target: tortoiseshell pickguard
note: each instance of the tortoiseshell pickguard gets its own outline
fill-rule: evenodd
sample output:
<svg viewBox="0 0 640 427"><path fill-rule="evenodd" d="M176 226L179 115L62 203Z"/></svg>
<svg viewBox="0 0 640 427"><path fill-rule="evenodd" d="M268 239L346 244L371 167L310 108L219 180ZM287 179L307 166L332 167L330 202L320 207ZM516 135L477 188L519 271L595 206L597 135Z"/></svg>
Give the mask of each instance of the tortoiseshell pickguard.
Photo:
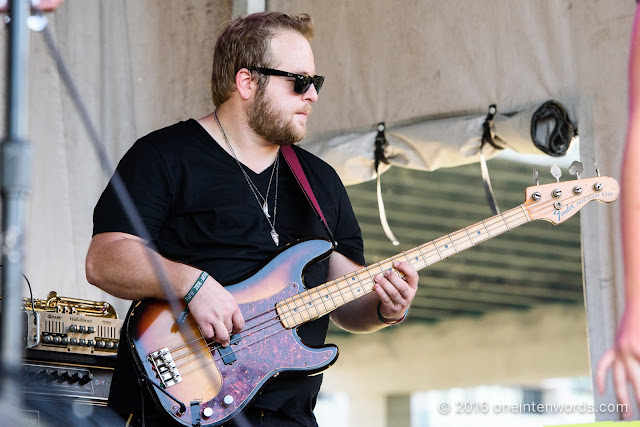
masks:
<svg viewBox="0 0 640 427"><path fill-rule="evenodd" d="M216 349L215 362L222 375L222 388L215 398L206 403L215 413L224 414L222 422L229 416L246 405L268 379L284 371L304 371L308 373L318 372L327 368L334 362L338 354L337 347L329 346L318 349L310 348L301 342L295 329L285 329L278 319L274 309L276 303L296 293L299 285L294 283L283 292L273 297L254 303L241 305L241 309L247 321L244 330L252 330L254 327L257 332L242 337L238 343L230 345L236 358L232 364L225 365ZM234 398L233 404L228 406L224 405L224 398L228 395Z"/></svg>

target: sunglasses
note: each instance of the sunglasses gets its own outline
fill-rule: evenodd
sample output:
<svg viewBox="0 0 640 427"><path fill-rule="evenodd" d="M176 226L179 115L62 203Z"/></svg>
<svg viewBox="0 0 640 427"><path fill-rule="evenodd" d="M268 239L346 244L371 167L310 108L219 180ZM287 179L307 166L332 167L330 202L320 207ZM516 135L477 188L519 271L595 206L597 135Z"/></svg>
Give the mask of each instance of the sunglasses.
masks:
<svg viewBox="0 0 640 427"><path fill-rule="evenodd" d="M255 67L249 67L248 69L267 76L280 76L294 78L294 92L298 94L305 94L313 83L314 86L317 93L319 93L324 81L324 77L319 75L313 76L309 76L297 74L269 68Z"/></svg>

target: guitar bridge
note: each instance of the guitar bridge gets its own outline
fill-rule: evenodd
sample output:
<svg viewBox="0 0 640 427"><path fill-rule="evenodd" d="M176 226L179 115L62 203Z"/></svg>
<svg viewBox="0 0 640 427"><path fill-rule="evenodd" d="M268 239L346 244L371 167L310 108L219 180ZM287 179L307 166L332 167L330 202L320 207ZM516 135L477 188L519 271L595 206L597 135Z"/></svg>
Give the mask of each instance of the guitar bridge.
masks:
<svg viewBox="0 0 640 427"><path fill-rule="evenodd" d="M160 379L163 388L168 388L182 381L181 377L174 361L168 348L164 348L149 354L148 359L152 365L158 379Z"/></svg>

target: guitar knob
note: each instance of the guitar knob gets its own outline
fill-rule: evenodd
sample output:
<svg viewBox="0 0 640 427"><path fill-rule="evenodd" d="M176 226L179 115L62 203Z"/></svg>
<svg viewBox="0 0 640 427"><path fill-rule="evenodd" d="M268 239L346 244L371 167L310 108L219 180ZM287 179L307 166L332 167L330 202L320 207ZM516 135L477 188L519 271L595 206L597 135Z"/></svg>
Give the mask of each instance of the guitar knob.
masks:
<svg viewBox="0 0 640 427"><path fill-rule="evenodd" d="M203 411L203 418L210 418L213 414L213 409L209 407L205 407Z"/></svg>
<svg viewBox="0 0 640 427"><path fill-rule="evenodd" d="M93 374L90 372L86 372L84 376L80 379L79 383L83 385L89 382L93 379Z"/></svg>
<svg viewBox="0 0 640 427"><path fill-rule="evenodd" d="M230 395L226 395L223 400L224 405L228 406L232 404L234 400L232 396Z"/></svg>
<svg viewBox="0 0 640 427"><path fill-rule="evenodd" d="M50 372L48 369L41 369L36 373L35 378L38 380L44 380L48 378L49 378Z"/></svg>

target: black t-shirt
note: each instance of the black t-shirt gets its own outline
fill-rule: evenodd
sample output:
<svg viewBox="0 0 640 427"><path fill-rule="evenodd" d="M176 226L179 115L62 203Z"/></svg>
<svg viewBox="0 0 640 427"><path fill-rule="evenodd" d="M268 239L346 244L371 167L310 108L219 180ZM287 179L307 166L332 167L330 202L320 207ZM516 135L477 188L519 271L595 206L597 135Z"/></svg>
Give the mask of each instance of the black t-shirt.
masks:
<svg viewBox="0 0 640 427"><path fill-rule="evenodd" d="M305 238L330 238L307 200L281 154L278 172L277 201L274 176L268 198L269 211L281 240L277 248L270 234L271 228L237 163L195 120L191 119L152 133L138 140L120 161L117 169L158 251L166 258L185 263L206 271L223 285L232 284L252 274L286 245ZM335 171L327 164L305 150L293 146L338 246L335 250L364 266L363 245L360 230L345 189ZM318 376L282 376L266 385L251 404L257 407L282 411L306 424L313 425L313 409L322 378ZM123 416L140 411L139 393L131 355L123 335L108 404ZM97 204L94 213L94 235L103 232L122 232L138 235L122 208L110 182ZM306 344L316 346L324 344L329 318L325 316L299 327L299 335ZM304 281L307 289L325 283L328 270L328 259L314 264L305 271ZM245 167L244 169L262 195L266 194L273 166L258 174Z"/></svg>

